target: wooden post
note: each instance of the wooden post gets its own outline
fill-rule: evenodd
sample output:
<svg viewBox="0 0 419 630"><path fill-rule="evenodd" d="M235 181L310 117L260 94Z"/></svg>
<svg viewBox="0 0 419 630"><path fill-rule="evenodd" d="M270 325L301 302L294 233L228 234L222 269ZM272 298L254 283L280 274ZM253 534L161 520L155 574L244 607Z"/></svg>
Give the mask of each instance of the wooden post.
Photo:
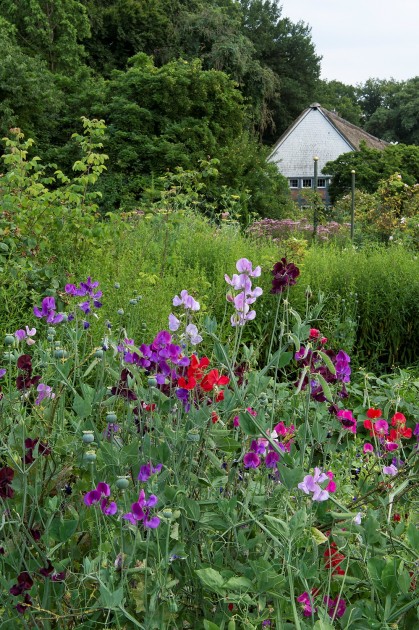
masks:
<svg viewBox="0 0 419 630"><path fill-rule="evenodd" d="M350 235L352 241L354 238L354 226L355 204L355 175L356 171L352 169L351 174L351 230Z"/></svg>

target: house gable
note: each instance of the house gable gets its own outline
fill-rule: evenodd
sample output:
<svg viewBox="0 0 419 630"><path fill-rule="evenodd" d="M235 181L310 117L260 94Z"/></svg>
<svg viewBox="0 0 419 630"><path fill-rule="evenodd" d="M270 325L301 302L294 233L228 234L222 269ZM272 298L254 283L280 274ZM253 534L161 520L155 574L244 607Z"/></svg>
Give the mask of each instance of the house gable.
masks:
<svg viewBox="0 0 419 630"><path fill-rule="evenodd" d="M300 177L313 177L313 157L318 156L318 172L319 178L327 174L323 172L323 168L327 161L336 159L339 155L356 150L353 145L331 121L318 104L313 104L299 116L299 117L281 137L274 146L267 160L276 164L280 172L287 178Z"/></svg>

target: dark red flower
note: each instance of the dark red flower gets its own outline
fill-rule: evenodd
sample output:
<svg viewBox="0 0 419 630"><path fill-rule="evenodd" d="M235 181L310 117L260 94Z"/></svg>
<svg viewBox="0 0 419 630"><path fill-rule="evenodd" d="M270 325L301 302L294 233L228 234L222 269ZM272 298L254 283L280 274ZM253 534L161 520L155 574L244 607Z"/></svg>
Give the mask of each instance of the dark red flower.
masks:
<svg viewBox="0 0 419 630"><path fill-rule="evenodd" d="M30 355L24 354L18 358L17 363L17 367L20 369L29 372L33 371L32 370L32 362L31 364L32 359Z"/></svg>
<svg viewBox="0 0 419 630"><path fill-rule="evenodd" d="M17 610L19 614L24 614L26 611L27 607L32 605L32 601L29 595L29 594L26 593L22 602L16 605L16 610Z"/></svg>
<svg viewBox="0 0 419 630"><path fill-rule="evenodd" d="M14 490L10 486L14 476L14 470L7 466L0 468L0 498L13 498L14 494Z"/></svg>
<svg viewBox="0 0 419 630"><path fill-rule="evenodd" d="M271 272L274 277L272 283L271 294L280 294L288 287L296 284L296 280L300 273L299 269L292 263L287 262L286 258L283 258L275 264Z"/></svg>
<svg viewBox="0 0 419 630"><path fill-rule="evenodd" d="M25 571L20 573L17 579L17 583L11 587L9 592L13 595L17 596L21 594L25 591L30 590L33 584L33 581L29 573Z"/></svg>
<svg viewBox="0 0 419 630"><path fill-rule="evenodd" d="M53 573L54 569L53 565L52 565L50 560L48 558L48 564L46 568L41 568L39 572L42 576L47 577L52 573Z"/></svg>

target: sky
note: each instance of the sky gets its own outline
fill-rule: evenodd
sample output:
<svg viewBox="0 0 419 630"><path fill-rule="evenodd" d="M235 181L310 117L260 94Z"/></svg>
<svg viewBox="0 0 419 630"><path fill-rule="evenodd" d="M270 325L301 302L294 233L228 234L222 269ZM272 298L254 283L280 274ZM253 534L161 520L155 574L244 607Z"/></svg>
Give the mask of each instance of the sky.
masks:
<svg viewBox="0 0 419 630"><path fill-rule="evenodd" d="M294 22L301 20L311 26L311 35L318 55L323 57L321 64L321 79L336 80L352 85L365 82L369 78L405 80L419 75L419 0L278 0L282 10L282 17L288 17Z"/></svg>

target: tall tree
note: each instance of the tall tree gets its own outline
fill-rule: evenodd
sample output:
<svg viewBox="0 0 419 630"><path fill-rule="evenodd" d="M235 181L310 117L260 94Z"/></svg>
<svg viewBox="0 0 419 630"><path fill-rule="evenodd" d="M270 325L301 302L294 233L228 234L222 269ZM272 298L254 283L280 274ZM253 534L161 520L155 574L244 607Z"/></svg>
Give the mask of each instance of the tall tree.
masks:
<svg viewBox="0 0 419 630"><path fill-rule="evenodd" d="M362 124L362 110L358 102L358 95L356 87L334 80L328 81L324 80L320 80L316 89L315 100L321 104L325 108L332 111L336 111L339 116L356 125Z"/></svg>
<svg viewBox="0 0 419 630"><path fill-rule="evenodd" d="M37 56L45 60L51 72L71 72L79 64L84 52L81 40L89 36L90 30L86 9L79 0L15 0L0 0L0 15L4 17L16 27L17 39L22 51L31 56Z"/></svg>

